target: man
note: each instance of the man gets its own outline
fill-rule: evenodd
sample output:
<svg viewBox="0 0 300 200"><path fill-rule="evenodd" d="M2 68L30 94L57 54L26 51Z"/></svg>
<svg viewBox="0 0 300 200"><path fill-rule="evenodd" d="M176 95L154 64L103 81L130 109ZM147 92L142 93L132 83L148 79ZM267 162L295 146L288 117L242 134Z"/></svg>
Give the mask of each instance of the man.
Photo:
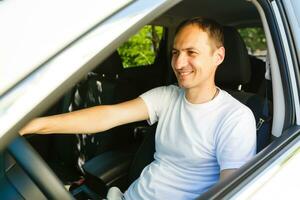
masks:
<svg viewBox="0 0 300 200"><path fill-rule="evenodd" d="M217 67L222 63L225 55L225 50L223 46L223 34L221 26L211 20L198 17L187 20L180 24L176 32L172 53L172 66L178 81L179 87L173 85L155 88L130 101L115 105L94 107L66 114L35 119L20 131L21 134L32 133L46 134L51 133L92 133L106 130L119 125L136 121L147 120L152 124L158 121L155 140L156 144L156 151L154 155L154 161L145 168L138 179L133 183L124 194L119 196L126 199L194 199L207 190L218 181L224 179L246 162L255 154L256 144L256 132L254 116L248 108L236 100L226 92L216 87L214 79Z"/></svg>

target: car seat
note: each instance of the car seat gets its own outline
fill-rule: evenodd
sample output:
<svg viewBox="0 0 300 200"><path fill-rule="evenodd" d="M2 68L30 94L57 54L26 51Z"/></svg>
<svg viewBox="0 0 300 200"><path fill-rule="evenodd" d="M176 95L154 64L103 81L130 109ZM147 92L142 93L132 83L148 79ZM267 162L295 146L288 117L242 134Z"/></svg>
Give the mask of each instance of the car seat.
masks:
<svg viewBox="0 0 300 200"><path fill-rule="evenodd" d="M70 100L66 107L67 111L72 111L94 106L99 105L114 104L116 92L116 88L119 83L120 74L122 73L123 69L122 61L117 51L114 51L111 55L92 71L87 74L85 78L76 85L73 89L70 96ZM119 146L119 139L116 135L116 131L113 129L100 134L80 134L76 135L77 141L76 147L77 147L78 160L78 164L80 168L86 161L94 157L100 153L112 148L111 146Z"/></svg>

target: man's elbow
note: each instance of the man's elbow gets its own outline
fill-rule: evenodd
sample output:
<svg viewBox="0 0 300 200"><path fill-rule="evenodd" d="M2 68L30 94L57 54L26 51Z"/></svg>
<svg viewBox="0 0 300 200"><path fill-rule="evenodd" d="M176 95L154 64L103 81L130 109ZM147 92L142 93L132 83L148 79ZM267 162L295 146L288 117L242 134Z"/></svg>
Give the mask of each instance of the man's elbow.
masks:
<svg viewBox="0 0 300 200"><path fill-rule="evenodd" d="M220 181L222 181L230 177L233 173L237 171L237 169L224 169L226 170L222 170L220 174Z"/></svg>

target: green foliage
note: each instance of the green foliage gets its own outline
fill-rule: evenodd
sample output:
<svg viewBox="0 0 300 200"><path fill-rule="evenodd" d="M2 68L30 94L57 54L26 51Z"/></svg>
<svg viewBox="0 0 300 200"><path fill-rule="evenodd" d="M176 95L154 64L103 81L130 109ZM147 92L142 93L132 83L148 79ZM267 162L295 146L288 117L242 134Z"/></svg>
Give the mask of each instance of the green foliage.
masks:
<svg viewBox="0 0 300 200"><path fill-rule="evenodd" d="M163 28L158 26L147 25L142 28L137 34L133 36L126 42L121 46L117 49L123 61L123 66L126 67L130 67L146 65L152 64L154 62L155 58L163 32Z"/></svg>
<svg viewBox="0 0 300 200"><path fill-rule="evenodd" d="M266 50L266 40L264 32L262 28L244 28L238 30L245 42L247 47L251 54L255 54L255 52L259 51Z"/></svg>

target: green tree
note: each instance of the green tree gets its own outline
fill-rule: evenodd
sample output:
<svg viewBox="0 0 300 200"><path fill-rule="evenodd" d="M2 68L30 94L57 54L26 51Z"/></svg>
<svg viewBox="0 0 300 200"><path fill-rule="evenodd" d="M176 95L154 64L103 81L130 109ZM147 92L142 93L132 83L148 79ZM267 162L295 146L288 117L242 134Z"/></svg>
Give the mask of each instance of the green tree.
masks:
<svg viewBox="0 0 300 200"><path fill-rule="evenodd" d="M147 25L146 24L139 32L133 36L126 42L121 46L117 49L123 61L123 66L126 67L132 67L137 66L148 65L153 63L159 47L159 42L161 39L163 32L163 28L159 26Z"/></svg>
<svg viewBox="0 0 300 200"><path fill-rule="evenodd" d="M258 51L266 50L266 40L264 32L262 28L243 28L238 30L243 39L244 40L249 52L249 53L254 54Z"/></svg>

